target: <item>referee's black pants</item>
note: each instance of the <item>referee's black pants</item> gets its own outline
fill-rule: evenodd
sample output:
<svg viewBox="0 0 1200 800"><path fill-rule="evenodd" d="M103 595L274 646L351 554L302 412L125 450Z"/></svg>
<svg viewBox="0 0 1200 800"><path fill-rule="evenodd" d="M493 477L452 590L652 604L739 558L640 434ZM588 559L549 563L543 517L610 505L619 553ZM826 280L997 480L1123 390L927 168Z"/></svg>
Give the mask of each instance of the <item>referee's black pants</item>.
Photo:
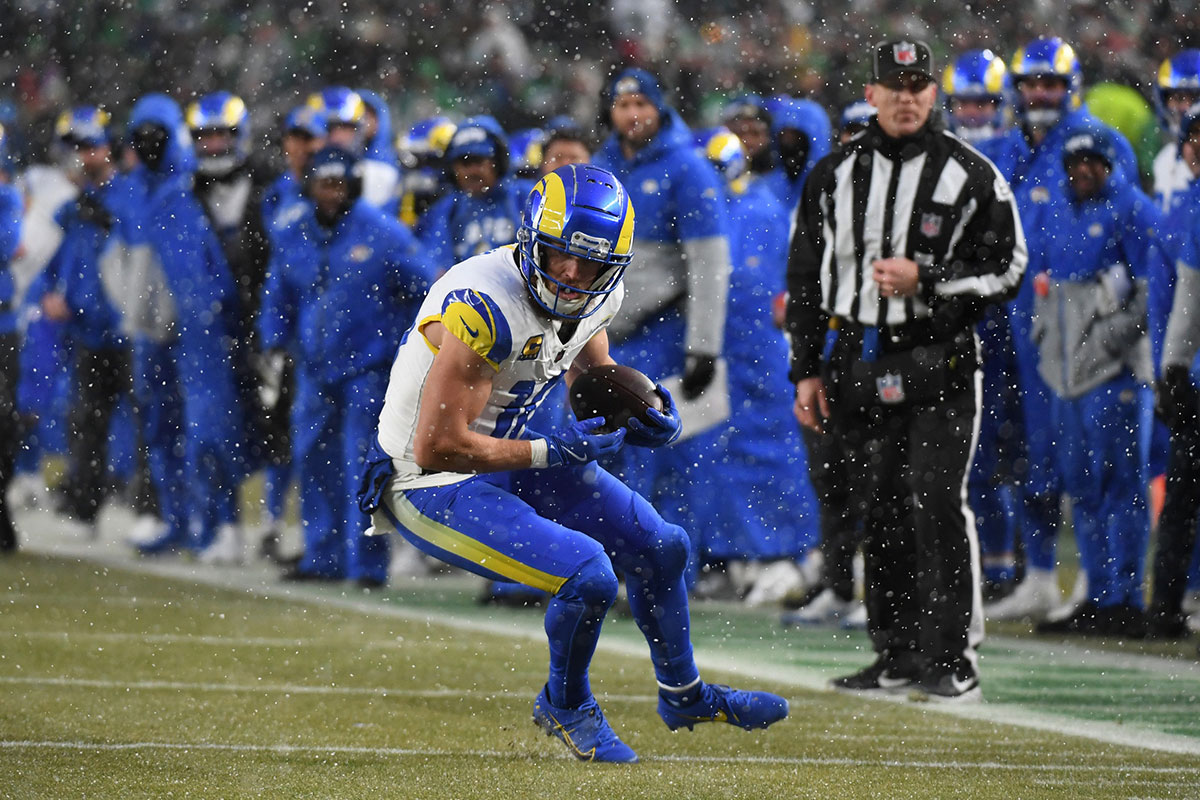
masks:
<svg viewBox="0 0 1200 800"><path fill-rule="evenodd" d="M876 653L902 654L907 651L932 668L976 670L975 650L983 636L978 542L966 498L966 479L977 436L979 397L978 380L947 394L941 402L931 406L880 406L840 410L834 396L831 422L835 434L841 438L851 477L851 509L862 524L868 630Z"/></svg>

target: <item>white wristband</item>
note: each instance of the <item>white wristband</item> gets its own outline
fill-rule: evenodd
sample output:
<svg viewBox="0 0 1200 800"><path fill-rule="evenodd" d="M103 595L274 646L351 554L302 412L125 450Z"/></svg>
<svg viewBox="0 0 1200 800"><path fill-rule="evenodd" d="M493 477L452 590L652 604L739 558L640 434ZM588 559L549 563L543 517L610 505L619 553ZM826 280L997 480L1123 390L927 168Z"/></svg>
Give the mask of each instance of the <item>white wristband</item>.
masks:
<svg viewBox="0 0 1200 800"><path fill-rule="evenodd" d="M542 438L539 438L530 440L531 448L531 468L538 469L548 468L549 464L548 459L548 443L546 439Z"/></svg>

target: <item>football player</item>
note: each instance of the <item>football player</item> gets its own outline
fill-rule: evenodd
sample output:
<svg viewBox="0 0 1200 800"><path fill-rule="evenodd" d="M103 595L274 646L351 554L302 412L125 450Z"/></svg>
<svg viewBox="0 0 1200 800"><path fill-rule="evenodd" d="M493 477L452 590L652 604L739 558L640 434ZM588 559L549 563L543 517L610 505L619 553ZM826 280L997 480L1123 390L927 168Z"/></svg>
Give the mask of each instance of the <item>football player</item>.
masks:
<svg viewBox="0 0 1200 800"><path fill-rule="evenodd" d="M610 727L590 689L588 670L604 617L617 597L617 569L625 574L631 611L649 646L659 687L658 713L671 730L719 720L748 729L765 727L787 716L787 700L764 692L744 692L703 682L693 659L684 573L689 551L687 533L663 520L650 504L599 466L595 460L628 444L652 448L667 445L679 436L681 424L669 394L663 392L664 412L651 412L652 425L636 419L614 432L600 433L601 418L578 421L544 435L527 429L526 422L552 386L592 366L611 363L606 328L621 306L624 274L633 254L634 210L625 188L611 172L586 165L569 165L543 177L525 201L517 245L490 250L453 266L431 289L396 356L379 425L376 455L370 460L359 502L381 532L394 530L427 553L490 579L516 581L551 593L545 620L550 649L550 677L533 704L534 720L581 760L629 763L638 758Z"/></svg>

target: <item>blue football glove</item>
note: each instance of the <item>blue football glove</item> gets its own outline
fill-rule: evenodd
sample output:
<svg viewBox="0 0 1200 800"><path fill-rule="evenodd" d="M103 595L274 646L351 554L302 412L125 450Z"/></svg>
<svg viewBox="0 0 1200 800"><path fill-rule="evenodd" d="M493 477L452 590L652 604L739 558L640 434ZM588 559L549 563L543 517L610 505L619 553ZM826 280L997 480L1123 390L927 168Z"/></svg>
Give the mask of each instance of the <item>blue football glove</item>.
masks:
<svg viewBox="0 0 1200 800"><path fill-rule="evenodd" d="M598 433L594 431L605 423L604 417L595 417L576 422L565 428L543 437L547 445L547 466L552 467L565 465L570 466L582 465L620 450L625 440L627 433L624 427L610 433Z"/></svg>
<svg viewBox="0 0 1200 800"><path fill-rule="evenodd" d="M650 448L668 445L673 442L681 435L682 423L671 395L660 383L656 388L664 400L664 411L660 412L656 409L648 409L647 414L654 421L654 425L650 425L635 417L631 417L627 423L628 431L624 442L634 446Z"/></svg>

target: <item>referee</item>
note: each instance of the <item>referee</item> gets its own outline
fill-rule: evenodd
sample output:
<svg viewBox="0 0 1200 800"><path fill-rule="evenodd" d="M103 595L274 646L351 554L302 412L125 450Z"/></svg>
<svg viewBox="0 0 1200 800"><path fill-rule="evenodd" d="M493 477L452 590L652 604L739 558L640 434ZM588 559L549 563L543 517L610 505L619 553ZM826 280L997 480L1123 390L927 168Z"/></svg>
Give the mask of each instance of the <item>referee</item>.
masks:
<svg viewBox="0 0 1200 800"><path fill-rule="evenodd" d="M879 112L865 130L816 164L807 180L796 214L789 257L787 326L792 339L791 379L796 383L795 413L801 424L818 432L827 426L843 450L853 481L850 512L863 527L869 631L877 659L860 672L833 680L834 689L863 692L917 689L932 700L980 700L976 650L983 636L976 532L966 501L966 478L978 431L980 400L978 344L973 328L988 305L1014 297L1027 262L1025 243L1011 189L989 160L942 128L933 110L937 95L930 50L924 42L890 41L875 46L866 99Z"/></svg>

